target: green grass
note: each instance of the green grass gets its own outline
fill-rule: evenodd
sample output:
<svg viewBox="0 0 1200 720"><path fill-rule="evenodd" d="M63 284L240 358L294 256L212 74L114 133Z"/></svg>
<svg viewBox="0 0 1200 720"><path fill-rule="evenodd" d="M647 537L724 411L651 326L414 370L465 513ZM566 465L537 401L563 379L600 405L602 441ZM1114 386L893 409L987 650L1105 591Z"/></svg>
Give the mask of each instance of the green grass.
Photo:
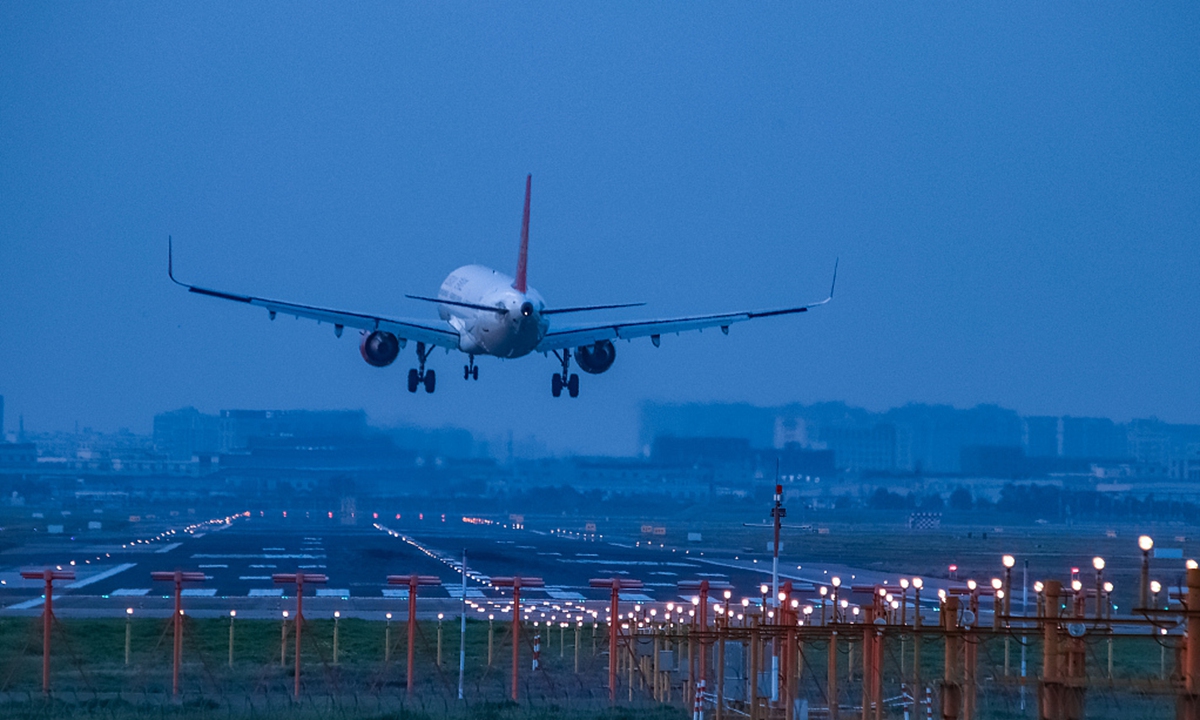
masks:
<svg viewBox="0 0 1200 720"><path fill-rule="evenodd" d="M569 630L560 656L558 628L542 638L542 672L531 673L529 647L522 647L520 704L509 702L511 649L505 627L496 624L493 667L487 667L487 622L468 622L464 702L457 701L457 622L444 624L443 667L436 666L437 622L422 622L415 647L415 686L412 700L406 694L405 625L393 623L391 660L385 661L383 623L351 619L339 622L339 659L332 663L332 620L311 621L304 629L302 696L297 703L292 698L294 637L288 635L286 667L280 665L280 622L261 620L236 620L234 667L228 667L228 620L187 620L179 702L171 702L172 638L169 621L142 619L132 621L130 665L124 664L125 620L63 620L53 628L52 698L41 697L41 636L39 619L0 619L0 718L190 719L195 718L394 718L398 719L451 718L620 720L626 718L673 720L688 713L676 675L671 705L654 704L647 691L635 689L632 703L623 684L618 695L622 707L608 708L606 643L600 632L593 655L590 627L581 632L580 673L574 670L574 630ZM1168 683L1158 680L1161 647L1149 636L1121 636L1114 644L1114 681L1107 680L1107 638L1085 638L1089 685L1088 718L1156 718L1169 716L1173 701ZM1004 644L1002 638L983 638L978 647L978 718L1033 718L1042 647L1035 637L1026 649L1030 679L1026 712L1020 712L1019 644L1009 641L1011 678L1004 678ZM841 634L837 658L841 704L850 708L862 694L861 628ZM913 639L888 636L884 648L885 697L895 696L913 672ZM813 706L824 706L828 664L827 641L806 642L801 690ZM921 663L922 685L932 685L936 697L943 670L944 642L935 635L922 641ZM675 647L681 659L687 656L686 642ZM1173 669L1173 654L1167 652L1167 670ZM525 629L522 637L533 638L534 628Z"/></svg>

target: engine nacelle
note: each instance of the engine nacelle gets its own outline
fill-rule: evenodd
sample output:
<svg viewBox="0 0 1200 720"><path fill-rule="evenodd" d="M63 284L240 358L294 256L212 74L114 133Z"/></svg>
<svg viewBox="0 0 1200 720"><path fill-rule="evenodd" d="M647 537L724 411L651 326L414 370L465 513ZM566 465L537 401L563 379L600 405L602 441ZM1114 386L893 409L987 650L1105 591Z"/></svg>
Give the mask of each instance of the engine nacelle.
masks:
<svg viewBox="0 0 1200 720"><path fill-rule="evenodd" d="M598 341L590 346L582 346L576 349L575 360L580 369L589 374L599 374L608 370L615 361L615 347L610 340Z"/></svg>
<svg viewBox="0 0 1200 720"><path fill-rule="evenodd" d="M363 358L367 363L375 367L386 367L394 362L400 352L400 342L394 334L384 331L377 330L363 335L360 345L360 351Z"/></svg>

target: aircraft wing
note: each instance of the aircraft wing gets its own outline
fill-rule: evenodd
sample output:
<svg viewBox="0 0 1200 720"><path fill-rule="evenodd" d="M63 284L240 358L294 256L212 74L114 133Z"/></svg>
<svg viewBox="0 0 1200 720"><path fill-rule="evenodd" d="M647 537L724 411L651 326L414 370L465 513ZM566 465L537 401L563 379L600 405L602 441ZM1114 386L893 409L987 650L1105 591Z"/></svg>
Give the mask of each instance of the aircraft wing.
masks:
<svg viewBox="0 0 1200 720"><path fill-rule="evenodd" d="M549 352L566 348L582 346L605 340L630 339L649 336L654 344L658 345L663 334L673 334L716 327L727 333L731 324L760 318L806 312L810 309L831 302L836 281L837 267L835 262L833 281L828 297L818 302L792 307L753 311L745 311L662 319L608 323L569 328L548 332L536 349L540 352Z"/></svg>
<svg viewBox="0 0 1200 720"><path fill-rule="evenodd" d="M335 325L335 331L340 337L343 327L349 327L368 331L383 330L391 333L403 340L411 340L452 349L459 348L459 334L451 330L434 328L413 320L385 318L381 316L330 309L227 292L194 286L177 280L173 274L173 262L169 252L169 276L172 281L193 293L265 308L273 320L277 313L329 323Z"/></svg>

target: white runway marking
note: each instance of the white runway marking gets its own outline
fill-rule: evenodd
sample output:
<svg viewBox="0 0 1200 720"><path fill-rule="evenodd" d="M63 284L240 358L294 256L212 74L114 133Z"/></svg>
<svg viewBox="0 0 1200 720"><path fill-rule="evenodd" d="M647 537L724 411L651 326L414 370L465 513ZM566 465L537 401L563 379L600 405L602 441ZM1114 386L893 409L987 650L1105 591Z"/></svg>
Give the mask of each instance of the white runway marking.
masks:
<svg viewBox="0 0 1200 720"><path fill-rule="evenodd" d="M409 595L409 591L406 589L390 588L386 588L382 589L382 596L389 598L407 599Z"/></svg>
<svg viewBox="0 0 1200 720"><path fill-rule="evenodd" d="M44 601L44 597L41 597L15 604L6 609L17 610L31 609L42 605Z"/></svg>
<svg viewBox="0 0 1200 720"><path fill-rule="evenodd" d="M633 593L619 593L619 600L623 602L648 603L654 602L653 598L645 594Z"/></svg>
<svg viewBox="0 0 1200 720"><path fill-rule="evenodd" d="M239 580L246 581L251 581L272 580L272 577L268 575L264 576L239 576Z"/></svg>
<svg viewBox="0 0 1200 720"><path fill-rule="evenodd" d="M307 559L312 560L319 559L323 559L327 556L323 554L316 555L310 554L193 554L191 559L214 559L218 560L227 559L263 560L296 559Z"/></svg>
<svg viewBox="0 0 1200 720"><path fill-rule="evenodd" d="M281 597L283 594L283 588L277 589L251 589L248 594L249 597Z"/></svg>
<svg viewBox="0 0 1200 720"><path fill-rule="evenodd" d="M326 588L321 588L316 591L316 597L349 597L350 593L348 589Z"/></svg>
<svg viewBox="0 0 1200 720"><path fill-rule="evenodd" d="M181 546L183 543L171 543L155 551L156 554L164 554L169 552Z"/></svg>
<svg viewBox="0 0 1200 720"><path fill-rule="evenodd" d="M88 577L66 585L64 589L79 589L116 575L129 569L136 566L136 563L125 563Z"/></svg>
<svg viewBox="0 0 1200 720"><path fill-rule="evenodd" d="M228 564L200 564L198 567L202 569L211 568L228 568Z"/></svg>
<svg viewBox="0 0 1200 720"><path fill-rule="evenodd" d="M550 598L558 600L569 600L580 601L585 599L583 595L576 592L568 591L548 590L547 593Z"/></svg>
<svg viewBox="0 0 1200 720"><path fill-rule="evenodd" d="M145 596L150 592L150 588L120 588L110 593L110 597L135 596Z"/></svg>
<svg viewBox="0 0 1200 720"><path fill-rule="evenodd" d="M466 591L466 597L472 599L483 599L485 596L482 590L478 588L468 587ZM462 599L462 588L458 585L446 586L446 590L451 598L458 599Z"/></svg>
<svg viewBox="0 0 1200 720"><path fill-rule="evenodd" d="M189 589L183 589L181 593L181 597L214 597L216 594L216 589L206 588L193 588Z"/></svg>

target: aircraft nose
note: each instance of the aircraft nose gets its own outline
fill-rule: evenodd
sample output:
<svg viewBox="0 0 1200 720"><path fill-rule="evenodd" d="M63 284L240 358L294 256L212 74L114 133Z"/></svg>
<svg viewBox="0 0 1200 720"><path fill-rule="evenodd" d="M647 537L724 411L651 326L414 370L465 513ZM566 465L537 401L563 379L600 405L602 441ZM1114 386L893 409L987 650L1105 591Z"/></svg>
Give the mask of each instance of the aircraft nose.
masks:
<svg viewBox="0 0 1200 720"><path fill-rule="evenodd" d="M529 302L525 302L521 307L521 314L525 317L530 317L533 313L534 309L532 304Z"/></svg>

